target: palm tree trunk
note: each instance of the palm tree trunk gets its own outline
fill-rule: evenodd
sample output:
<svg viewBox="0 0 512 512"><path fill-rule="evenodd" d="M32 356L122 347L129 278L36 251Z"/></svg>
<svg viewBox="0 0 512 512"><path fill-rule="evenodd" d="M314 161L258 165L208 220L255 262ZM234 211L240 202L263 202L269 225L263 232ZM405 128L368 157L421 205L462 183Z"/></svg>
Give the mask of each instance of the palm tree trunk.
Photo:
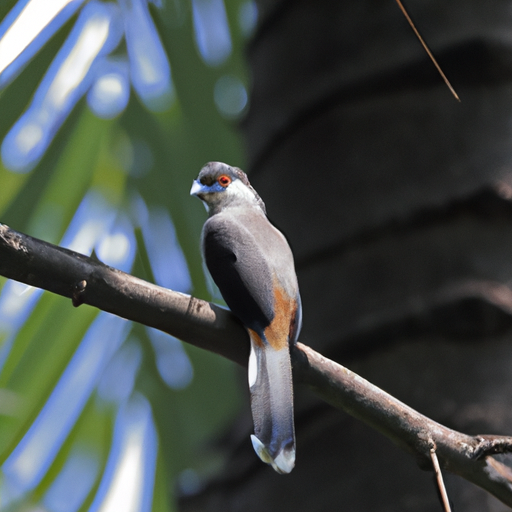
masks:
<svg viewBox="0 0 512 512"><path fill-rule="evenodd" d="M266 203L270 217L286 233L295 252L304 310L303 342L337 360L433 419L469 434L512 433L512 190L512 21L509 2L410 0L406 6L463 101L459 104L448 91L393 0L258 1L261 22L247 51L252 78L251 107L242 127L247 140L250 179ZM280 477L258 462L245 439L230 460L223 476L198 496L181 501L184 510L302 511L345 510L349 511L440 510L432 477L378 434L353 419L323 405L301 388L297 390L297 465L290 476ZM498 510L498 502L478 488L446 473L448 493L456 509L479 512Z"/></svg>

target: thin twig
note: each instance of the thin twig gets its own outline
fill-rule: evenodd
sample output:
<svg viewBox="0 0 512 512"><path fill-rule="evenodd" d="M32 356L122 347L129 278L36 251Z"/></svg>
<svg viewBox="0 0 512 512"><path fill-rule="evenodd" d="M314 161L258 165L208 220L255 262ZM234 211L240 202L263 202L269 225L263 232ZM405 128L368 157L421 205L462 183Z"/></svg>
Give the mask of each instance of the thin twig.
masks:
<svg viewBox="0 0 512 512"><path fill-rule="evenodd" d="M430 455L433 466L437 484L445 512L451 512L451 508L448 497L442 474L436 452L436 448L435 443L431 440Z"/></svg>
<svg viewBox="0 0 512 512"><path fill-rule="evenodd" d="M460 102L461 101L458 95L454 89L435 58L430 49L421 35L415 25L401 1L402 0L396 0L397 4L404 15L409 24L431 60L445 83L456 100Z"/></svg>

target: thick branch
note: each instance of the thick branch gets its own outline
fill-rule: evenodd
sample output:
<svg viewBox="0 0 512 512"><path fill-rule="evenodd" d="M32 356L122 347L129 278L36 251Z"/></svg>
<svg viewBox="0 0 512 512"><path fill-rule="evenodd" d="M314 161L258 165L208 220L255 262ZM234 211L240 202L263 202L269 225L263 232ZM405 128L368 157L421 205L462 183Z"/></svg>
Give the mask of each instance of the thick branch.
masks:
<svg viewBox="0 0 512 512"><path fill-rule="evenodd" d="M87 304L102 310L161 330L191 344L214 352L246 367L249 353L247 332L231 312L218 306L175 291L163 288L125 273L85 256L14 231L4 224L0 224L0 275L36 287L70 298L75 306Z"/></svg>
<svg viewBox="0 0 512 512"><path fill-rule="evenodd" d="M248 336L239 322L229 311L204 301L162 288L114 269L87 257L16 232L0 223L0 275L68 297L77 305L84 303L133 321L159 329L194 345L215 352L244 366L248 363ZM485 489L512 507L512 470L491 457L495 453L512 452L512 437L488 436L469 436L450 429L422 415L354 373L299 342L292 352L295 379L312 387L320 397L376 429L412 455L425 467L430 464L430 449L435 448L437 456L445 468Z"/></svg>
<svg viewBox="0 0 512 512"><path fill-rule="evenodd" d="M404 450L415 456L422 468L430 466L430 450L433 446L443 467L454 473L483 488L512 507L512 471L489 455L512 451L512 437L492 436L470 436L448 428L419 413L346 368L324 357L307 346L298 343L294 356L294 369L298 372L299 380L311 386L323 399L366 423L383 434Z"/></svg>

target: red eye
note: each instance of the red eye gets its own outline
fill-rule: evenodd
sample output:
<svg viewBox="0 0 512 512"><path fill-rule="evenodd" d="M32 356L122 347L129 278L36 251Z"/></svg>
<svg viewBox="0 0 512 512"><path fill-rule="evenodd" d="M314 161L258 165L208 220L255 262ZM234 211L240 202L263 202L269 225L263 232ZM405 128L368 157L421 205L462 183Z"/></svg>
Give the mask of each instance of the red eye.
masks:
<svg viewBox="0 0 512 512"><path fill-rule="evenodd" d="M230 177L226 175L222 175L218 177L217 182L224 188L228 186L231 182L232 181Z"/></svg>

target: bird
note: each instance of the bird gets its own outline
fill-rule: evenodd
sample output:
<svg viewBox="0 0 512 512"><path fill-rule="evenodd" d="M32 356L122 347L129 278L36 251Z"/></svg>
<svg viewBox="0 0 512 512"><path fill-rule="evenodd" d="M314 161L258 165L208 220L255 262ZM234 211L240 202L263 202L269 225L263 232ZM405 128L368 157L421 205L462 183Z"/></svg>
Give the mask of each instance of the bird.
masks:
<svg viewBox="0 0 512 512"><path fill-rule="evenodd" d="M209 162L201 170L189 193L202 200L208 212L208 217L203 226L201 241L203 258L208 270L230 310L237 316L248 332L250 340L250 353L248 367L248 376L254 432L251 438L253 447L259 458L281 474L290 473L295 465L295 438L292 372L289 347L296 343L302 325L302 307L292 251L284 235L268 220L264 203L241 169L219 162Z"/></svg>

